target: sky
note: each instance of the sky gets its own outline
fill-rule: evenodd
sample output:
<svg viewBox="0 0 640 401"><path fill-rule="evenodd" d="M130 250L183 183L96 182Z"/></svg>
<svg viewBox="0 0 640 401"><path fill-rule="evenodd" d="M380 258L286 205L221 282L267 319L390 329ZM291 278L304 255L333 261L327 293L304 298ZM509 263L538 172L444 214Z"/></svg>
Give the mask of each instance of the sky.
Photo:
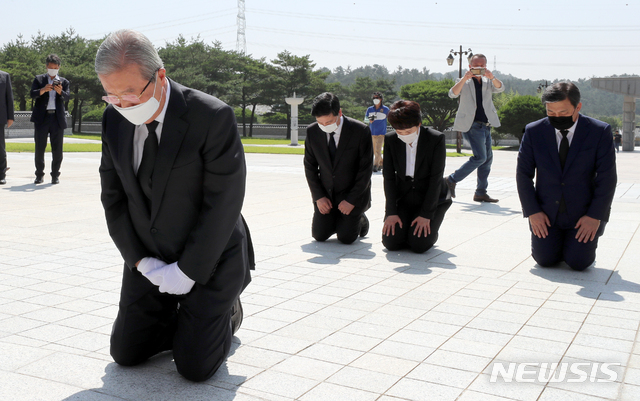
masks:
<svg viewBox="0 0 640 401"><path fill-rule="evenodd" d="M298 56L310 55L317 68L356 67L379 64L394 72L398 67L444 73L458 71L458 55L453 67L447 66L446 59L451 50L471 49L473 53L484 53L488 59L487 68L524 79L543 80L591 78L623 74L640 74L640 0L408 0L402 1L360 0L245 0L246 50L252 57L272 60L284 49ZM237 32L238 0L113 0L105 1L67 0L58 3L41 0L4 0L5 7L14 18L3 18L0 34L0 46L16 40L19 34L28 40L39 32L45 35L58 35L70 27L86 39L101 39L110 32L124 28L135 29L145 34L159 48L181 36L187 39L199 37L207 43L218 41L226 50L236 50ZM469 64L464 58L463 69Z"/></svg>

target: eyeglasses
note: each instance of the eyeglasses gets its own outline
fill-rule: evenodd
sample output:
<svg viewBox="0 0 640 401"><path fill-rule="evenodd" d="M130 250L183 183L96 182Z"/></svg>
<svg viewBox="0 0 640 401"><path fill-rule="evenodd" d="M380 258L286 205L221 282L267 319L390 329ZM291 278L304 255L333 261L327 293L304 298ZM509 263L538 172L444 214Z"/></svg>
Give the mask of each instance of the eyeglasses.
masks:
<svg viewBox="0 0 640 401"><path fill-rule="evenodd" d="M110 104L119 105L123 101L136 104L140 103L140 98L148 87L152 81L155 75L158 70L156 70L143 89L139 95L126 95L118 96L114 95L102 96L102 100Z"/></svg>

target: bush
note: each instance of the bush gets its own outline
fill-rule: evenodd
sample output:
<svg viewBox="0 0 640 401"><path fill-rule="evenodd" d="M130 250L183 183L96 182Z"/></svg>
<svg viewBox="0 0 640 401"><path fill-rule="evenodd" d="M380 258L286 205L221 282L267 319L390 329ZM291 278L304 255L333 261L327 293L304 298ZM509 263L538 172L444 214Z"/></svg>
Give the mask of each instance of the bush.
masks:
<svg viewBox="0 0 640 401"><path fill-rule="evenodd" d="M98 122L102 121L102 116L106 107L106 105L101 107L95 108L86 113L82 116L82 120L88 122Z"/></svg>
<svg viewBox="0 0 640 401"><path fill-rule="evenodd" d="M502 107L498 112L501 124L501 126L494 129L503 134L510 134L517 138L521 142L525 126L529 123L540 119L546 117L546 109L538 97L528 95L526 96L516 96Z"/></svg>
<svg viewBox="0 0 640 401"><path fill-rule="evenodd" d="M287 115L284 113L277 113L271 112L269 113L265 113L261 118L262 122L266 124L287 124Z"/></svg>
<svg viewBox="0 0 640 401"><path fill-rule="evenodd" d="M242 124L242 109L241 107L237 107L235 108L234 109L235 116L238 124ZM245 120L246 124L250 124L251 122L251 110L249 109L245 109ZM255 115L254 114L253 123L257 123L257 119Z"/></svg>

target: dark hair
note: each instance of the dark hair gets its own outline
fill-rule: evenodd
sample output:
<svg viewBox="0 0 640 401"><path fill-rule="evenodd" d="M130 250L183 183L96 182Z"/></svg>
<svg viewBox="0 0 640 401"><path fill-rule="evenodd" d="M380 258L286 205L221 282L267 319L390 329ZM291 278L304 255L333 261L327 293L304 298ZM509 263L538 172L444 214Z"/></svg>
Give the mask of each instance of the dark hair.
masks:
<svg viewBox="0 0 640 401"><path fill-rule="evenodd" d="M570 103L575 107L580 103L580 92L577 86L570 82L558 82L546 88L545 92L543 94L541 99L543 104L549 103L553 103L569 99Z"/></svg>
<svg viewBox="0 0 640 401"><path fill-rule="evenodd" d="M469 63L470 65L474 58L478 57L479 58L483 58L486 64L487 60L487 57L483 54L477 53L479 54L474 54L469 61Z"/></svg>
<svg viewBox="0 0 640 401"><path fill-rule="evenodd" d="M339 100L336 95L329 92L324 92L316 97L313 102L311 113L312 117L318 117L327 115L332 114L335 116L339 115L340 109L340 104Z"/></svg>
<svg viewBox="0 0 640 401"><path fill-rule="evenodd" d="M55 54L51 54L46 57L45 64L47 64L47 65L51 63L55 64L59 66L61 65L61 61L60 57Z"/></svg>
<svg viewBox="0 0 640 401"><path fill-rule="evenodd" d="M381 92L375 92L372 94L372 98L379 97L382 101L383 99L383 94L382 96Z"/></svg>
<svg viewBox="0 0 640 401"><path fill-rule="evenodd" d="M408 100L398 100L391 105L390 110L387 117L389 122L394 129L405 129L421 125L422 119L420 107L417 102Z"/></svg>

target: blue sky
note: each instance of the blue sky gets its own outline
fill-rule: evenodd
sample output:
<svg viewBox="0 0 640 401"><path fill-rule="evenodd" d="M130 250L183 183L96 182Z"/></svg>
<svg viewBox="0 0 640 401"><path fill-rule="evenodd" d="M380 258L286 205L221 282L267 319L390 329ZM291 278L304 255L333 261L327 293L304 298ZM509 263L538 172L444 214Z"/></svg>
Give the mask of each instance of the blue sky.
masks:
<svg viewBox="0 0 640 401"><path fill-rule="evenodd" d="M356 67L378 63L394 71L397 67L427 69L433 72L450 72L456 67L448 67L445 60L451 49L471 48L474 53L484 53L489 59L488 67L522 78L541 80L589 78L625 73L640 74L640 0L539 0L535 1L511 0L367 1L345 0L245 0L247 52L255 57L273 58L285 49L296 55L309 54L318 67ZM14 18L4 17L0 31L0 44L5 44L21 34L27 39L39 31L47 35L57 35L71 26L84 38L98 39L116 29L129 28L144 32L158 47L173 41L181 34L187 38L199 36L207 42L219 41L225 49L235 50L237 33L237 0L187 0L181 1L119 0L105 1L67 0L63 2L36 0L9 0L4 7Z"/></svg>

